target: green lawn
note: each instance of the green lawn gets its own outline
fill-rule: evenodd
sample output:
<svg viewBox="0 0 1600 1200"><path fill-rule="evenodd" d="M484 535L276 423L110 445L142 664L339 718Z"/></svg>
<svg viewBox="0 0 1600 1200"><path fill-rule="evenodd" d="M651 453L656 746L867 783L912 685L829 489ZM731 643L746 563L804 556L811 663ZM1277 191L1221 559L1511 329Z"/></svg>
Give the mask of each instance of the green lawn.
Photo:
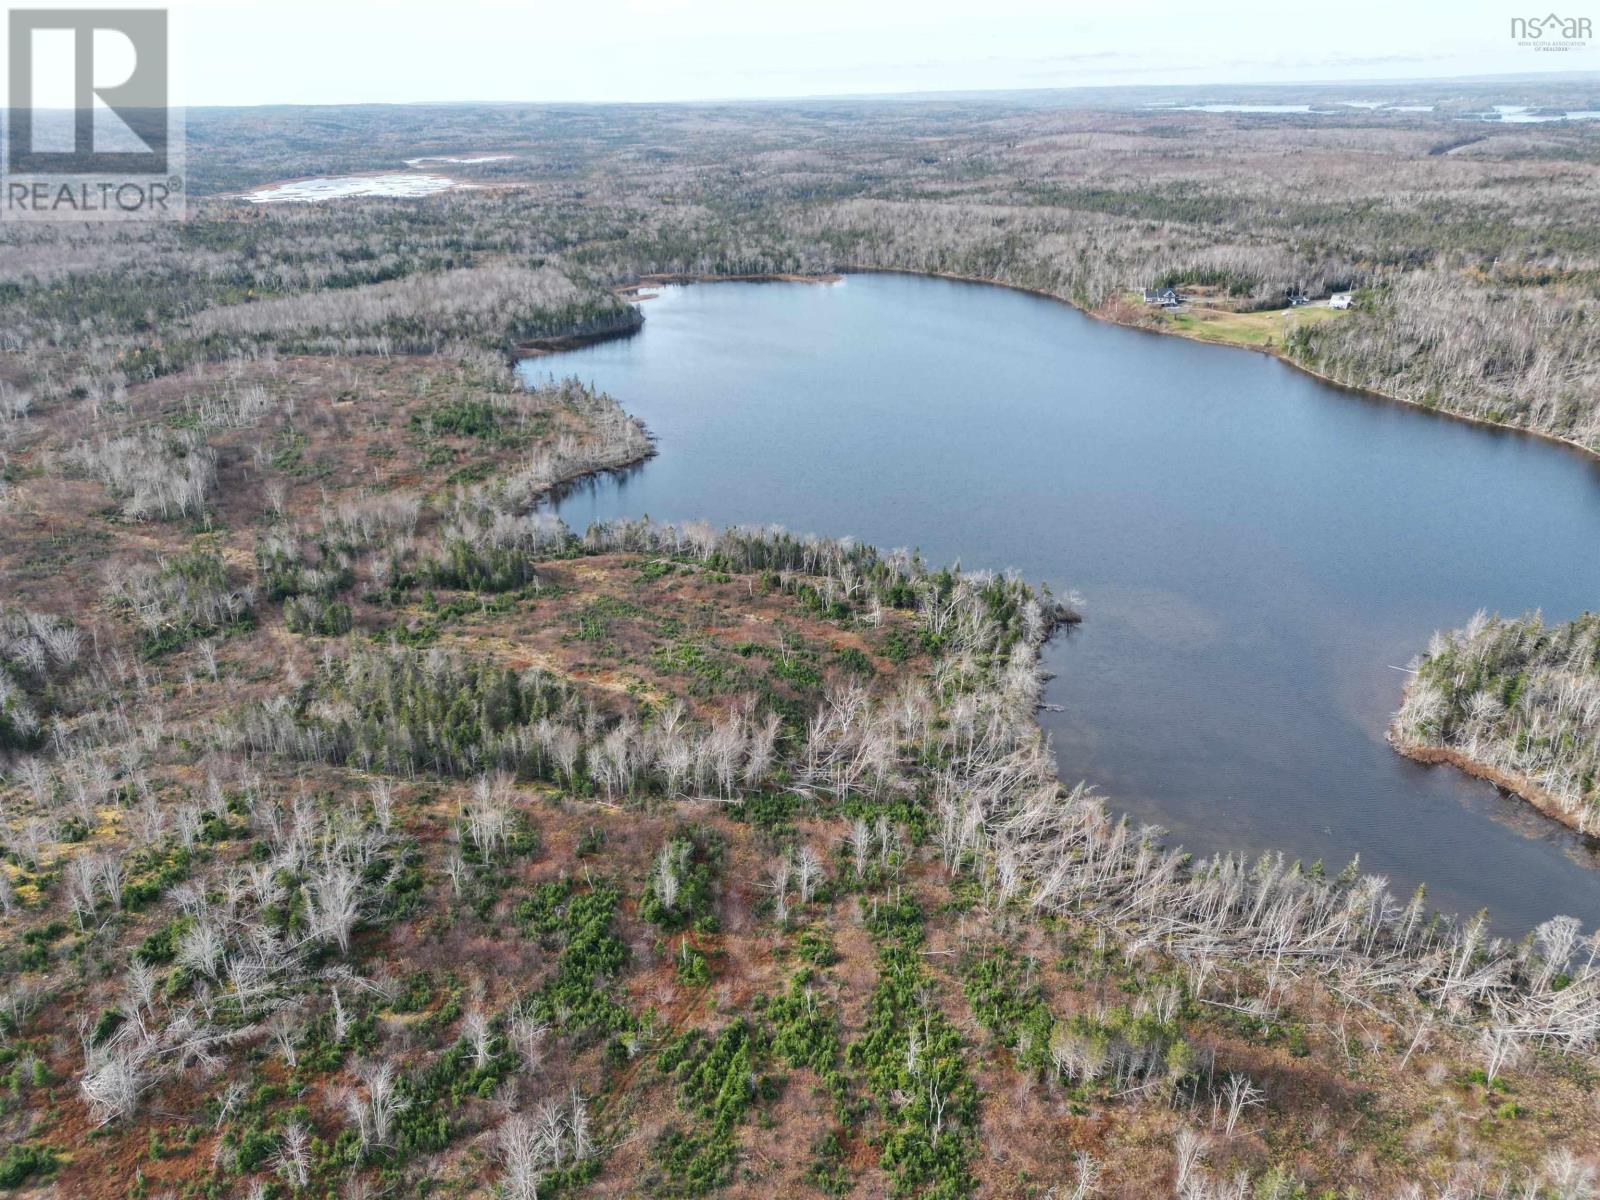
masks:
<svg viewBox="0 0 1600 1200"><path fill-rule="evenodd" d="M1161 325L1190 336L1224 343L1265 348L1282 346L1286 332L1297 324L1337 319L1351 310L1336 310L1320 306L1304 306L1279 310L1238 313L1215 309L1188 307L1174 314L1161 309L1155 315Z"/></svg>

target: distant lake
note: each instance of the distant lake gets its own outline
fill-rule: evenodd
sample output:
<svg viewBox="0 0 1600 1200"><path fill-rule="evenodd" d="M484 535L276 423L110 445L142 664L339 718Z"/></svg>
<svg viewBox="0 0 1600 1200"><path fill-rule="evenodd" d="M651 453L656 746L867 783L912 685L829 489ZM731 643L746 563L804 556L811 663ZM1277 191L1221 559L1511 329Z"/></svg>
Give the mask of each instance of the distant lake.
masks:
<svg viewBox="0 0 1600 1200"><path fill-rule="evenodd" d="M1481 119L1492 122L1507 123L1539 123L1569 121L1583 121L1600 119L1600 111L1590 110L1537 111L1525 106L1496 105L1492 113L1484 114Z"/></svg>
<svg viewBox="0 0 1600 1200"><path fill-rule="evenodd" d="M1560 911L1600 924L1600 858L1593 847L1518 802L1449 768L1423 768L1391 752L1382 735L1407 676L1400 671L1438 628L1460 626L1478 608L1564 619L1600 602L1600 467L1573 450L1333 389L1267 356L1110 326L1043 298L982 285L891 275L852 275L840 284L724 283L662 289L638 335L524 363L526 377L575 374L612 393L658 435L660 455L637 470L578 489L558 509L572 527L622 515L762 524L921 549L930 562L1018 570L1081 599L1086 621L1048 646L1049 700L1063 711L1042 713L1064 781L1089 780L1119 806L1193 851L1280 849L1336 870L1355 855L1402 894L1425 880L1435 906L1464 913L1488 905L1501 929L1517 933Z"/></svg>
<svg viewBox="0 0 1600 1200"><path fill-rule="evenodd" d="M253 203L319 202L356 197L380 197L401 198L425 196L463 186L453 179L429 173L411 172L322 177L285 182L258 188L244 194L243 199Z"/></svg>
<svg viewBox="0 0 1600 1200"><path fill-rule="evenodd" d="M1361 110L1377 112L1433 112L1435 105L1397 105L1382 101L1340 100L1319 105L1305 104L1282 104L1225 102L1179 105L1169 102L1155 102L1148 104L1147 108L1171 112L1191 111L1218 114L1229 113L1267 115L1337 115L1342 110Z"/></svg>

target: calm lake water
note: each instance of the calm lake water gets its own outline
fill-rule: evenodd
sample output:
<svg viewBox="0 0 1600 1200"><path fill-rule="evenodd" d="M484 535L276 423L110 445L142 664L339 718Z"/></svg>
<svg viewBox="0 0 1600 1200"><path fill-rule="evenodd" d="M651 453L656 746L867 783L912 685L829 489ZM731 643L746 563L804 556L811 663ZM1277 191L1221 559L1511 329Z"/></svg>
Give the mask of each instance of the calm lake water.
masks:
<svg viewBox="0 0 1600 1200"><path fill-rule="evenodd" d="M1600 852L1487 784L1399 758L1382 740L1410 661L1437 628L1462 625L1478 607L1565 619L1600 601L1600 467L1564 448L1337 391L1265 356L1108 326L1051 301L1003 289L905 276L857 275L835 285L729 283L667 288L648 302L639 335L525 363L527 377L575 374L612 393L658 435L660 456L631 473L591 484L563 499L559 512L572 527L623 515L783 524L791 529L920 548L932 562L1007 568L1081 597L1086 621L1047 648L1054 712L1043 713L1064 781L1089 780L1120 806L1194 851L1279 849L1338 867L1355 855L1402 893L1425 881L1436 906L1462 912L1488 905L1500 929L1517 933L1560 911L1600 925Z"/></svg>

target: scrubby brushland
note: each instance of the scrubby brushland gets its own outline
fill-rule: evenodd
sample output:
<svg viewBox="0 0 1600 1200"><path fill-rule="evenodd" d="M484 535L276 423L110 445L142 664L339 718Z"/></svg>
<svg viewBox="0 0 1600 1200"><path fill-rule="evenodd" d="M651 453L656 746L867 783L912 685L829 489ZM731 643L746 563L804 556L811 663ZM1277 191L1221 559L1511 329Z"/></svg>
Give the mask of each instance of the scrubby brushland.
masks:
<svg viewBox="0 0 1600 1200"><path fill-rule="evenodd" d="M1485 776L1527 797L1548 813L1585 833L1596 831L1600 809L1600 617L1590 613L1563 624L1547 625L1538 613L1511 619L1493 618L1480 611L1464 629L1437 634L1422 659L1391 729L1391 740L1404 752L1423 759L1446 760Z"/></svg>
<svg viewBox="0 0 1600 1200"><path fill-rule="evenodd" d="M1029 284L1095 305L1148 278L1194 279L1265 304L1281 283L1371 289L1340 327L1383 338L1385 306L1409 280L1469 278L1492 242L1503 266L1569 252L1576 275L1516 286L1517 305L1584 304L1590 133L1550 129L1459 156L1420 118L1345 116L1329 126L1026 106L830 105L752 109L361 110L328 127L299 112L197 114L192 154L202 191L505 144L513 159L477 169L496 187L417 200L258 208L212 195L183 226L0 231L0 1188L75 1197L577 1196L1582 1197L1596 1192L1600 942L1563 916L1513 943L1349 867L1224 856L1197 861L1057 775L1038 724L1041 646L1070 611L1020 579L780 530L626 522L573 531L552 514L551 497L593 472L635 469L656 447L618 401L570 378L519 387L506 363L548 341L628 333L641 313L613 290L648 274L814 273L850 263L940 270ZM1395 162L1433 173L1382 212L1355 202ZM1467 358L1429 351L1416 368L1506 398ZM1493 208L1554 175L1572 186L1559 212ZM1554 343L1562 385L1588 414L1580 340ZM1304 173L1299 189L1226 183L1270 163ZM1305 198L1333 178L1336 207Z"/></svg>

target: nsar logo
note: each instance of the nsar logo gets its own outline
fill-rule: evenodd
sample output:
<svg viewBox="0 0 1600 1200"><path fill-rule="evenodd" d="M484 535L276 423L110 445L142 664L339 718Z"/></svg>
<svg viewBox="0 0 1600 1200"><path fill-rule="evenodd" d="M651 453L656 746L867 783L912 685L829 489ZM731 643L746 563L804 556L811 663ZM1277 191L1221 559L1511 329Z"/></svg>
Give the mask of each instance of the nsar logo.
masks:
<svg viewBox="0 0 1600 1200"><path fill-rule="evenodd" d="M1540 50L1565 51L1583 47L1592 36L1592 20L1588 17L1565 17L1553 12L1543 16L1511 18L1511 36L1521 45Z"/></svg>

